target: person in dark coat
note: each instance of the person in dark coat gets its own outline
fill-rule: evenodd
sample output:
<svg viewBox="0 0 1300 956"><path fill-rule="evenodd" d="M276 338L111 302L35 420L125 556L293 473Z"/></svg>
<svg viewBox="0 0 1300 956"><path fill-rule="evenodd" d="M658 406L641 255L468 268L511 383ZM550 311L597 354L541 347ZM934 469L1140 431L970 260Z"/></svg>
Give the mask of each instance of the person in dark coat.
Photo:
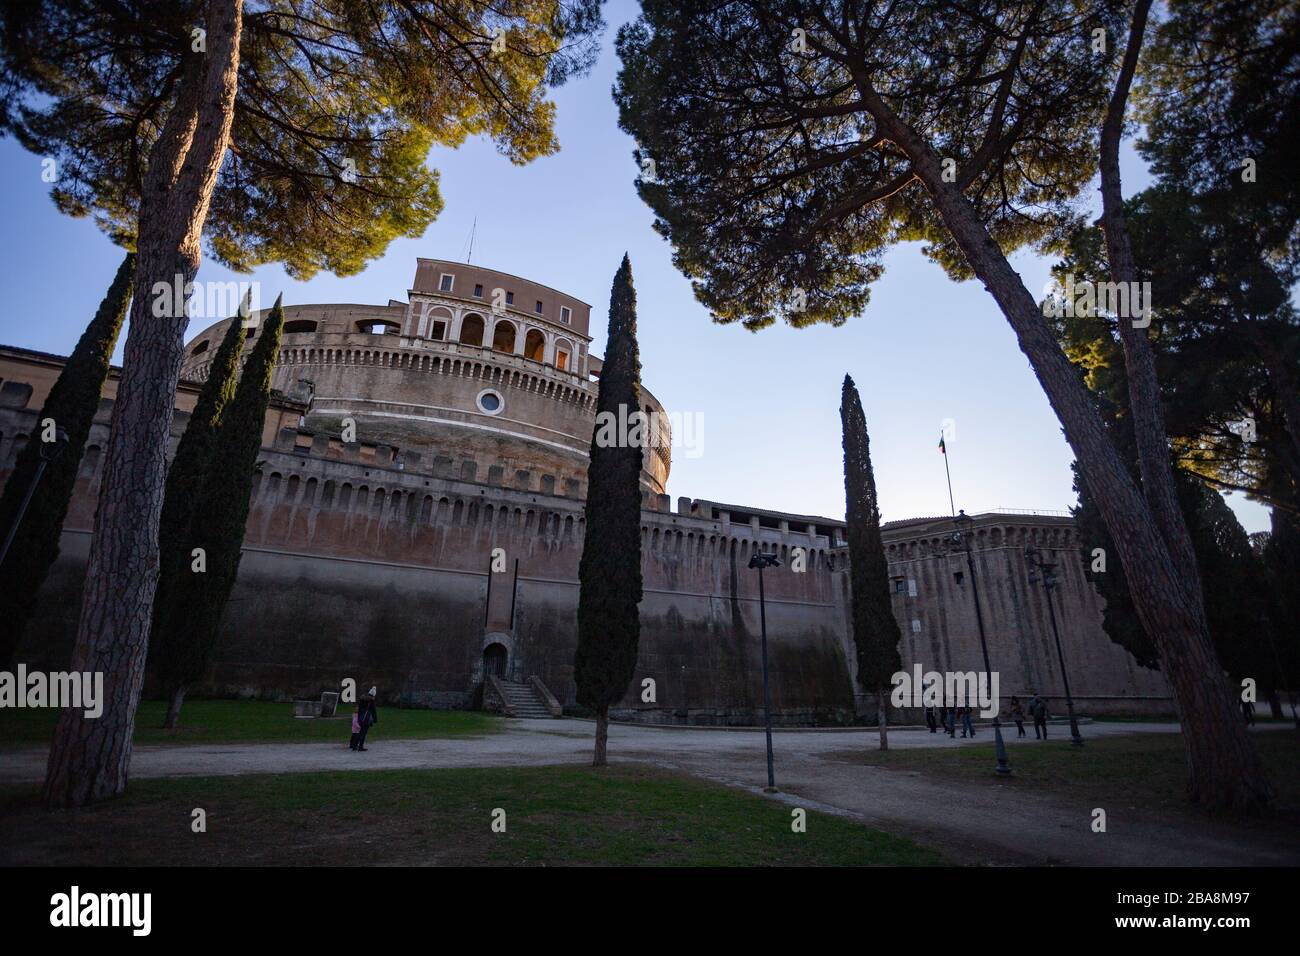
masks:
<svg viewBox="0 0 1300 956"><path fill-rule="evenodd" d="M360 702L358 720L360 731L356 749L361 752L366 750L365 743L369 728L378 722L377 708L375 699L378 688L372 687L364 699Z"/></svg>
<svg viewBox="0 0 1300 956"><path fill-rule="evenodd" d="M937 733L937 720L935 707L930 706L925 707L925 719L930 733Z"/></svg>
<svg viewBox="0 0 1300 956"><path fill-rule="evenodd" d="M1017 727L1018 737L1026 737L1026 732L1023 725L1025 715L1024 708L1016 695L1011 698L1010 713L1011 717Z"/></svg>
<svg viewBox="0 0 1300 956"><path fill-rule="evenodd" d="M967 706L962 709L962 721L963 729L962 736L967 738L968 734L972 738L976 735L972 720L973 712L973 707Z"/></svg>
<svg viewBox="0 0 1300 956"><path fill-rule="evenodd" d="M1047 728L1048 708L1045 698L1035 696L1031 701L1030 712L1034 722L1036 739L1040 738L1044 740L1048 739Z"/></svg>

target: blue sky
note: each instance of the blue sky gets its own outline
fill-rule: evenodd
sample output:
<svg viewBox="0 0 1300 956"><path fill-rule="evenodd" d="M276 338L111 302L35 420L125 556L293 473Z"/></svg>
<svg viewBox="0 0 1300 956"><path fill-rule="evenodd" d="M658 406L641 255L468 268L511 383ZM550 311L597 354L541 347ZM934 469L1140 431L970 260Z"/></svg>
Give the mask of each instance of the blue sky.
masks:
<svg viewBox="0 0 1300 956"><path fill-rule="evenodd" d="M398 240L362 274L345 280L324 274L304 283L291 281L277 265L240 277L205 259L200 280L258 279L265 304L282 291L287 304L330 302L382 303L406 296L418 256L462 260L476 218L474 262L552 285L593 304L593 351L601 353L611 280L624 251L630 254L637 291L643 382L670 410L703 416L701 455L692 459L676 449L669 493L836 518L844 512L839 414L840 383L846 372L857 382L867 417L882 511L886 520L949 513L943 459L936 449L942 420L952 418L955 430L947 445L957 506L973 513L997 507L1064 510L1073 504L1069 446L1005 319L979 282L953 283L913 245L895 247L865 313L838 329L773 327L755 334L736 326L714 325L672 263L670 246L651 229L652 214L636 195L632 140L619 130L610 93L618 65L611 46L617 26L636 15L635 3L615 2L608 6L604 49L593 73L556 91L560 153L524 167L513 166L482 139L431 154L429 163L440 171L445 210L419 240ZM0 254L9 266L0 342L61 354L68 353L98 304L121 256L89 221L61 217L50 202L39 159L9 140L0 140ZM1011 261L1037 295L1048 281L1049 261L1021 253ZM1228 498L1249 532L1268 528L1266 510L1238 495ZM1133 154L1126 156L1126 194L1142 189L1146 174ZM194 321L191 335L212 320Z"/></svg>

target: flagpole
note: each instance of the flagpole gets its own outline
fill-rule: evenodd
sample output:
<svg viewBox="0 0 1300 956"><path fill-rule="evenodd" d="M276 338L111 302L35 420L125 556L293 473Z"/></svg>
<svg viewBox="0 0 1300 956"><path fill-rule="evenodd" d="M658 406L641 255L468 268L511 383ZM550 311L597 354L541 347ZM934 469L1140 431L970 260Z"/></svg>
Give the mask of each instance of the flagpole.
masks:
<svg viewBox="0 0 1300 956"><path fill-rule="evenodd" d="M946 442L941 434L941 448L945 464L945 470L950 500L950 512L953 517L956 517L956 512L951 483L951 479L949 465L946 450Z"/></svg>

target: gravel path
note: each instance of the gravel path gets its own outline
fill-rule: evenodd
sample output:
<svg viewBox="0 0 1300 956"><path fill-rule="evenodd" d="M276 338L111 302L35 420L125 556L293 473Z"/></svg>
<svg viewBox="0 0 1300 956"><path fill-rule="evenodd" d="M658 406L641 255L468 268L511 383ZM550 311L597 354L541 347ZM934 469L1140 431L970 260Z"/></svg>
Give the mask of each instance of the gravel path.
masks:
<svg viewBox="0 0 1300 956"><path fill-rule="evenodd" d="M1194 817L1155 820L1133 807L1107 806L1107 833L1091 832L1092 807L1064 796L1015 792L992 780L987 787L925 778L919 774L850 763L842 759L844 752L876 747L875 731L789 730L774 732L777 783L782 792L770 797L793 805L835 813L908 835L939 849L955 862L1011 864L1148 865L1294 865L1300 863L1300 838L1280 839L1276 829L1229 826ZM587 762L590 758L593 723L575 720L509 720L504 731L479 737L387 741L375 736L367 753L351 753L344 744L301 743L156 746L136 747L130 772L137 778L409 768L523 766ZM610 729L611 760L649 763L759 793L766 780L763 732L613 724ZM44 778L45 749L0 752L0 784L33 783ZM896 728L890 734L891 747L900 749L962 746L968 743L921 730ZM1089 738L1178 730L1176 723L1092 723L1084 731ZM1013 765L1016 747L1034 746L1032 739L1019 742L1007 740ZM1258 732L1287 730L1283 725L1265 725Z"/></svg>

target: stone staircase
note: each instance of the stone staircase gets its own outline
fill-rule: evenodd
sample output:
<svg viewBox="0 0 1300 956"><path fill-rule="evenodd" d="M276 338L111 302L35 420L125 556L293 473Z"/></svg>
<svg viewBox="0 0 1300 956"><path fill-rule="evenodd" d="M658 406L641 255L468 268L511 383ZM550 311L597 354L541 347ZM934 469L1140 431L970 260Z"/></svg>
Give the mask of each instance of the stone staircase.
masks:
<svg viewBox="0 0 1300 956"><path fill-rule="evenodd" d="M529 683L517 682L499 679L500 684L504 691L507 705L513 716L521 718L541 718L550 719L552 715L539 695Z"/></svg>

